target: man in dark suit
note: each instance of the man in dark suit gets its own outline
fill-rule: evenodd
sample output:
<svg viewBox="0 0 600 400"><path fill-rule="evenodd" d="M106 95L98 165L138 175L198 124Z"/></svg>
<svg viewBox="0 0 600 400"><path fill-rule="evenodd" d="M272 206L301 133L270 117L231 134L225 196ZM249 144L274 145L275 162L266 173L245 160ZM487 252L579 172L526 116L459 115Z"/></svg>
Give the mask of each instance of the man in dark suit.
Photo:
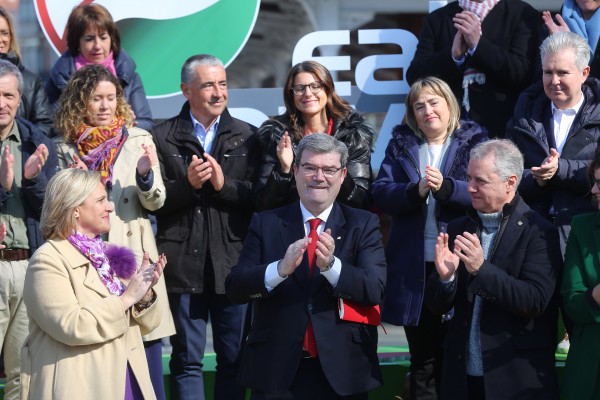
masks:
<svg viewBox="0 0 600 400"><path fill-rule="evenodd" d="M231 268L237 262L254 206L253 184L256 180L260 155L254 135L255 127L231 117L227 109L227 81L225 69L221 61L210 55L198 55L190 57L183 65L181 89L187 100L179 115L165 121L152 130L167 196L164 206L157 213L157 242L159 250L168 256L170 268L165 275L170 304L177 332L171 339L173 350L170 361L172 397L179 400L204 398L202 363L206 341L206 326L210 317L217 363L214 399L223 400L243 399L244 388L235 384L245 321L245 306L231 303L225 295L225 279Z"/></svg>
<svg viewBox="0 0 600 400"><path fill-rule="evenodd" d="M523 169L523 158L517 147L508 140L492 140L478 145L471 151L467 174L468 186L473 208L466 216L450 222L447 233L440 233L435 250L436 272L429 277L426 287L426 301L431 310L441 315L453 308L454 312L445 341L445 348L441 387L441 398L450 400L559 399L559 392L554 363L558 308L556 282L562 262L557 229L549 222L528 207L516 192Z"/></svg>
<svg viewBox="0 0 600 400"><path fill-rule="evenodd" d="M382 301L386 277L386 264L378 220L374 214L334 202L345 176L348 151L343 143L326 134L311 134L302 139L299 144L294 173L300 200L288 206L255 214L237 265L233 268L226 282L226 293L234 303L254 302L252 324L244 349L240 371L240 383L253 389L253 399L367 399L367 392L382 384L377 355L377 326L340 320L338 309L339 298L363 306L375 306Z"/></svg>
<svg viewBox="0 0 600 400"><path fill-rule="evenodd" d="M538 47L541 41L541 27L539 13L524 0L461 0L451 2L426 16L415 54L406 74L407 80L410 84L423 77L436 76L447 82L463 106L463 117L468 117L488 129L491 137L503 137L506 124L513 112L519 93L533 82L537 63Z"/></svg>

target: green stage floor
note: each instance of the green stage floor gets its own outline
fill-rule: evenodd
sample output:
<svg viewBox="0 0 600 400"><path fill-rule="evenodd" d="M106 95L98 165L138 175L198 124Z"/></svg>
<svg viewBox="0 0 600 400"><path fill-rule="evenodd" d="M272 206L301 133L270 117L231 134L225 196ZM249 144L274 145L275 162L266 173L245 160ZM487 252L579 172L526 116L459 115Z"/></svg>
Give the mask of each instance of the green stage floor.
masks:
<svg viewBox="0 0 600 400"><path fill-rule="evenodd" d="M410 362L410 355L406 346L383 346L378 349L379 357L383 375L384 385L380 388L370 393L369 400L388 400L395 399L395 396L403 396L405 387L405 378ZM214 378L216 362L214 353L207 353L204 358L204 380L206 399L211 400L214 388ZM165 388L168 395L170 387L169 372L169 354L163 354L163 367ZM559 379L562 379L562 372L566 356L565 354L556 354L556 365ZM3 395L4 384L0 383L0 395Z"/></svg>

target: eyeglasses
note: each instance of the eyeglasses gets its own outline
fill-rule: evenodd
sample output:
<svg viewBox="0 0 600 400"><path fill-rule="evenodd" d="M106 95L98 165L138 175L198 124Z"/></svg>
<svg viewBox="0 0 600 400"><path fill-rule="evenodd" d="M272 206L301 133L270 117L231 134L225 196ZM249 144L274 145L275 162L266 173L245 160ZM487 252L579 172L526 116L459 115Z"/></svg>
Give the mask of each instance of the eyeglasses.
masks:
<svg viewBox="0 0 600 400"><path fill-rule="evenodd" d="M9 30L1 30L0 33L0 38L6 39L11 37L11 34Z"/></svg>
<svg viewBox="0 0 600 400"><path fill-rule="evenodd" d="M332 167L318 167L311 164L305 163L300 165L304 170L306 176L313 176L317 174L320 169L324 176L328 178L333 178L343 167L336 168Z"/></svg>
<svg viewBox="0 0 600 400"><path fill-rule="evenodd" d="M308 89L309 87L312 94L316 94L320 92L322 88L322 82L316 81L309 84L304 85L300 84L294 85L291 89L296 96L301 96L305 94L307 87Z"/></svg>

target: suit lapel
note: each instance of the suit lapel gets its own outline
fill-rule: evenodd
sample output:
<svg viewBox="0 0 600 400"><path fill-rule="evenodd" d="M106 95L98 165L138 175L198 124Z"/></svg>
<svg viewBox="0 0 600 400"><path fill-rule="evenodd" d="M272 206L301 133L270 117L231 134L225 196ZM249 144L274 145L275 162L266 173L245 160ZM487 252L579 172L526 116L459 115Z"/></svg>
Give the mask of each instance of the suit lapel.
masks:
<svg viewBox="0 0 600 400"><path fill-rule="evenodd" d="M511 253L513 249L522 237L523 232L530 222L525 216L523 212L524 203L519 199L519 203L511 214L503 230L500 234L502 235L496 249L493 249L493 263L501 266L504 256Z"/></svg>
<svg viewBox="0 0 600 400"><path fill-rule="evenodd" d="M331 229L331 235L335 242L335 246L334 255L339 258L339 254L342 248L342 243L344 243L346 230L345 225L346 221L340 207L336 202L334 205L326 224L325 229Z"/></svg>

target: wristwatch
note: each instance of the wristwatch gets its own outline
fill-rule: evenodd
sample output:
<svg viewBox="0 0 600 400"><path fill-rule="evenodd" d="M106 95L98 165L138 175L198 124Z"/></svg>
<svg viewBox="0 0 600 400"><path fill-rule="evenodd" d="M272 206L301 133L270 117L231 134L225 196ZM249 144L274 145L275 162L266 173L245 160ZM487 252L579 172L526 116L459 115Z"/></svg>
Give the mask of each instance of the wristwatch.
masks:
<svg viewBox="0 0 600 400"><path fill-rule="evenodd" d="M333 256L332 256L330 261L327 267L321 270L321 273L328 271L333 267L335 261L335 257Z"/></svg>

